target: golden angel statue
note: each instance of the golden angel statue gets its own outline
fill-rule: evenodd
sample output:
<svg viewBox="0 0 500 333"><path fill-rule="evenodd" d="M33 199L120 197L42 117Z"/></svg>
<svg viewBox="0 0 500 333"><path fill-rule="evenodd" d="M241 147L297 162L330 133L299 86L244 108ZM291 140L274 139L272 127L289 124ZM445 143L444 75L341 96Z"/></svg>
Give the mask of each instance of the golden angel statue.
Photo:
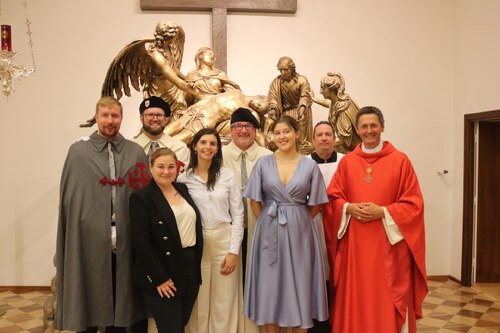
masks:
<svg viewBox="0 0 500 333"><path fill-rule="evenodd" d="M111 96L115 94L118 99L122 97L123 93L130 97L129 81L138 92L142 90L144 97L157 96L166 100L174 111L187 106L185 93L197 94L195 90L190 87L184 79L184 75L180 71L184 50L185 34L183 28L172 21L163 21L156 24L154 39L146 39L134 41L125 47L113 60L108 70L102 89L102 96Z"/></svg>
<svg viewBox="0 0 500 333"><path fill-rule="evenodd" d="M173 112L187 107L186 94L197 97L198 93L185 81L185 77L180 71L184 50L185 34L183 28L172 21L161 21L155 27L154 38L136 40L125 46L113 60L108 69L101 91L101 96L115 96L119 99L124 95L131 96L130 84L136 91L142 91L143 97L158 96L166 100L169 104ZM95 122L93 117L80 127L91 127Z"/></svg>
<svg viewBox="0 0 500 333"><path fill-rule="evenodd" d="M330 72L320 80L320 92L325 99L317 99L311 92L311 97L314 102L325 107L329 108L329 114L328 119L336 133L335 151L342 153L347 153L353 150L361 141L356 132L355 123L356 125L356 118L359 108L356 104L345 91L345 82L343 77L340 73L334 72Z"/></svg>
<svg viewBox="0 0 500 333"><path fill-rule="evenodd" d="M180 71L183 55L185 36L183 29L173 22L164 21L157 24L153 38L149 39L137 40L124 47L111 63L102 87L102 95L115 96L119 99L124 95L130 96L131 91L130 84L136 91L142 91L144 98L151 96L159 96L169 103L173 114L166 121L165 133L186 142L200 129L206 127L213 127L217 129L225 141L229 141L229 120L233 112L240 107L245 107L253 109L257 118L262 117L266 111L262 96L245 96L238 85L227 77L226 73L214 67L216 59L213 49L204 46L198 50L195 57L196 68L185 76ZM90 118L84 126L92 126L95 120Z"/></svg>

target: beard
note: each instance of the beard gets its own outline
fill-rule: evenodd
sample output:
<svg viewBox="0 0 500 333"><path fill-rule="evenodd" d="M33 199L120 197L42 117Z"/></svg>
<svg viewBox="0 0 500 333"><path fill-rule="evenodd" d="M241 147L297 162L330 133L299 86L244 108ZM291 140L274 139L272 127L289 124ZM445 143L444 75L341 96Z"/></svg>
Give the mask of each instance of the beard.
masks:
<svg viewBox="0 0 500 333"><path fill-rule="evenodd" d="M153 128L150 126L145 124L144 123L143 128L145 132L154 136L161 134L164 130L165 128L166 127L161 125L157 128Z"/></svg>

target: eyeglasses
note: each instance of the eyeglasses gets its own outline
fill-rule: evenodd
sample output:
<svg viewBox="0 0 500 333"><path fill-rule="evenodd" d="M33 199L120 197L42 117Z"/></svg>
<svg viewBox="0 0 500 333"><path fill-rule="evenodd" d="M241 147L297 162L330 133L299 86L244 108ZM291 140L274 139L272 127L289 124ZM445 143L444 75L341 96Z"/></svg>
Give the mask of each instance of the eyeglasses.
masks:
<svg viewBox="0 0 500 333"><path fill-rule="evenodd" d="M156 113L152 113L150 114L143 114L144 117L148 119L154 119L156 116L156 118L160 119L164 118L164 114Z"/></svg>
<svg viewBox="0 0 500 333"><path fill-rule="evenodd" d="M255 127L251 124L235 124L230 126L238 131L242 131L240 130L245 129L248 131L254 128Z"/></svg>

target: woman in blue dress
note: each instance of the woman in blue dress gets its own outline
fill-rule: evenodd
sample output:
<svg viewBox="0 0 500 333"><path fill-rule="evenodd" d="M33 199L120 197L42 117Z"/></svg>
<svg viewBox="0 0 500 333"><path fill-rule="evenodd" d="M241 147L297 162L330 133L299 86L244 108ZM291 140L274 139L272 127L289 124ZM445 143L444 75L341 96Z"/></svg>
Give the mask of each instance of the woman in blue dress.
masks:
<svg viewBox="0 0 500 333"><path fill-rule="evenodd" d="M267 333L279 332L280 327L292 327L293 333L306 332L313 324L313 318L322 321L328 319L328 311L320 244L313 217L320 210L320 205L329 201L321 173L315 162L298 153L299 124L290 116L283 116L273 124L272 130L278 150L272 155L262 157L254 167L248 181L244 196L251 199L250 204L255 215L259 216L254 237L245 291L244 314L259 325L264 325Z"/></svg>

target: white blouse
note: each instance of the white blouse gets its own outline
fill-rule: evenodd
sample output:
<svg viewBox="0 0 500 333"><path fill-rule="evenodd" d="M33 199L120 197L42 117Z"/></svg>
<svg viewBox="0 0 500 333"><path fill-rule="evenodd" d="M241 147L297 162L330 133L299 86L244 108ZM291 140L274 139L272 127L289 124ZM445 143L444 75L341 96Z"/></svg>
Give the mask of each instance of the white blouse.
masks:
<svg viewBox="0 0 500 333"><path fill-rule="evenodd" d="M214 189L209 191L205 181L198 176L191 170L179 175L178 181L186 184L188 188L189 192L200 212L202 224L203 227L213 227L222 223L231 223L231 239L229 251L227 252L238 255L243 236L243 207L240 187L237 181L235 174L229 169L225 167L221 167L220 174L215 183Z"/></svg>
<svg viewBox="0 0 500 333"><path fill-rule="evenodd" d="M196 214L194 210L187 202L182 196L179 205L169 204L175 216L176 222L180 237L182 246L184 248L194 246L196 243Z"/></svg>

